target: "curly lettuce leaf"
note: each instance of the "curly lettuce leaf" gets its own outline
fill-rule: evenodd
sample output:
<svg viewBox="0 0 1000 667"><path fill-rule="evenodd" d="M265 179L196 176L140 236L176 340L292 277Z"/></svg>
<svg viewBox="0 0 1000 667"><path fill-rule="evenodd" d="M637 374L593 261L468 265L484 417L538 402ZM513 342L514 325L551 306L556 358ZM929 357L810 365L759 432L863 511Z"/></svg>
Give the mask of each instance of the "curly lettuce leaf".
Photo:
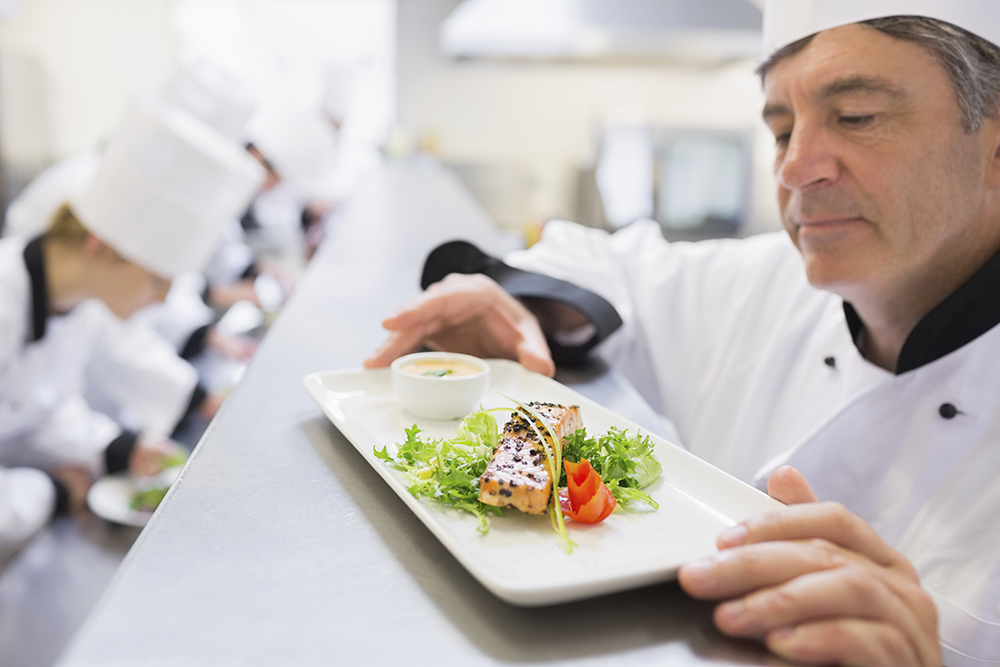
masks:
<svg viewBox="0 0 1000 667"><path fill-rule="evenodd" d="M405 430L406 440L397 447L395 455L389 453L388 448L374 449L374 455L405 475L408 492L416 497L422 498L472 514L478 519L478 532L485 534L489 530L487 515L502 515L501 509L479 502L479 479L490 460L498 441L498 427L495 419L487 410L470 414L462 421L454 439L423 439L419 428L415 425Z"/></svg>
<svg viewBox="0 0 1000 667"><path fill-rule="evenodd" d="M588 437L585 429L581 429L567 437L564 442L563 459L576 462L586 458L600 475L618 502L625 508L636 502L641 502L655 510L659 506L648 494L639 490L648 486L662 474L662 467L654 454L654 446L649 437L639 433L631 435L626 431L613 427L606 434L596 437Z"/></svg>

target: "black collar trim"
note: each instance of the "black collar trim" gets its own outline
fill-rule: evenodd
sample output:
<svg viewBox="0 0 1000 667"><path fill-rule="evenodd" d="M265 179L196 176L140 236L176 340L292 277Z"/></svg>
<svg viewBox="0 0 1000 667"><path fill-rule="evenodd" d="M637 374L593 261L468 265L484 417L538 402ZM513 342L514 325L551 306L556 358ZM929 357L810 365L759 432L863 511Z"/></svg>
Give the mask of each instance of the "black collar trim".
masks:
<svg viewBox="0 0 1000 667"><path fill-rule="evenodd" d="M997 252L965 283L928 313L916 326L905 341L898 360L896 374L900 375L932 362L964 346L1000 323L1000 252ZM851 304L844 302L844 309L849 329L856 346L864 324Z"/></svg>
<svg viewBox="0 0 1000 667"><path fill-rule="evenodd" d="M32 342L40 340L45 334L49 310L48 293L42 246L43 236L38 236L26 245L23 252L24 262L29 275L31 284L33 333Z"/></svg>

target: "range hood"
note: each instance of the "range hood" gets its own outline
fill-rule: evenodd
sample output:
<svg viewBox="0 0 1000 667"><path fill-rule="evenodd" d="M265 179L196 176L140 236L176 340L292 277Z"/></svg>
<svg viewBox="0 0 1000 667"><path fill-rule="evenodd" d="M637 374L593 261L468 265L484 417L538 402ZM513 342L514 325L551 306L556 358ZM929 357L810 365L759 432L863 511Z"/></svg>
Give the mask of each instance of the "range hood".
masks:
<svg viewBox="0 0 1000 667"><path fill-rule="evenodd" d="M578 60L661 59L697 62L715 62L741 58L756 58L760 55L762 14L756 4L746 0L464 0L443 22L440 29L440 47L444 53L453 57Z"/></svg>

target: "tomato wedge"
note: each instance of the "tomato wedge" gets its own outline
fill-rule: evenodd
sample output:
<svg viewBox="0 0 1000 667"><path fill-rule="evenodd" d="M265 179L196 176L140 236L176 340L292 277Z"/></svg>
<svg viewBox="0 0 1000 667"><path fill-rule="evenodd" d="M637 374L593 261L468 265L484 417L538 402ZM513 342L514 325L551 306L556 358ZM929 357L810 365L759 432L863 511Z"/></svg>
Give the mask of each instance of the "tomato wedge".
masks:
<svg viewBox="0 0 1000 667"><path fill-rule="evenodd" d="M561 509L565 515L578 522L591 524L603 521L617 506L613 495L601 478L586 459L582 459L580 463L563 462L567 475L567 488L560 489L559 496Z"/></svg>

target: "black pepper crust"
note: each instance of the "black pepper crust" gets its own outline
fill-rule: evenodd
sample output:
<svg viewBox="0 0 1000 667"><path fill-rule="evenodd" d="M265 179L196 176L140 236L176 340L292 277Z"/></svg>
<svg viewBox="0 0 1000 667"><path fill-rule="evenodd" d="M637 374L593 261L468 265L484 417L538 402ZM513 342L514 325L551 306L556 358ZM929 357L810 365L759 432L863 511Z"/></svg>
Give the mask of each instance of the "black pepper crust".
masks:
<svg viewBox="0 0 1000 667"><path fill-rule="evenodd" d="M488 467L489 477L485 471L480 480L490 488L482 488L482 500L496 506L514 507L534 514L544 510L538 494L551 492L551 473L548 467L546 450L559 444L551 442L548 424L560 423L568 410L579 412L578 406L565 406L543 402L531 402L530 406L539 413L540 419L526 412L516 411L511 413L510 418L503 426L501 440ZM526 505L533 509L526 509Z"/></svg>

